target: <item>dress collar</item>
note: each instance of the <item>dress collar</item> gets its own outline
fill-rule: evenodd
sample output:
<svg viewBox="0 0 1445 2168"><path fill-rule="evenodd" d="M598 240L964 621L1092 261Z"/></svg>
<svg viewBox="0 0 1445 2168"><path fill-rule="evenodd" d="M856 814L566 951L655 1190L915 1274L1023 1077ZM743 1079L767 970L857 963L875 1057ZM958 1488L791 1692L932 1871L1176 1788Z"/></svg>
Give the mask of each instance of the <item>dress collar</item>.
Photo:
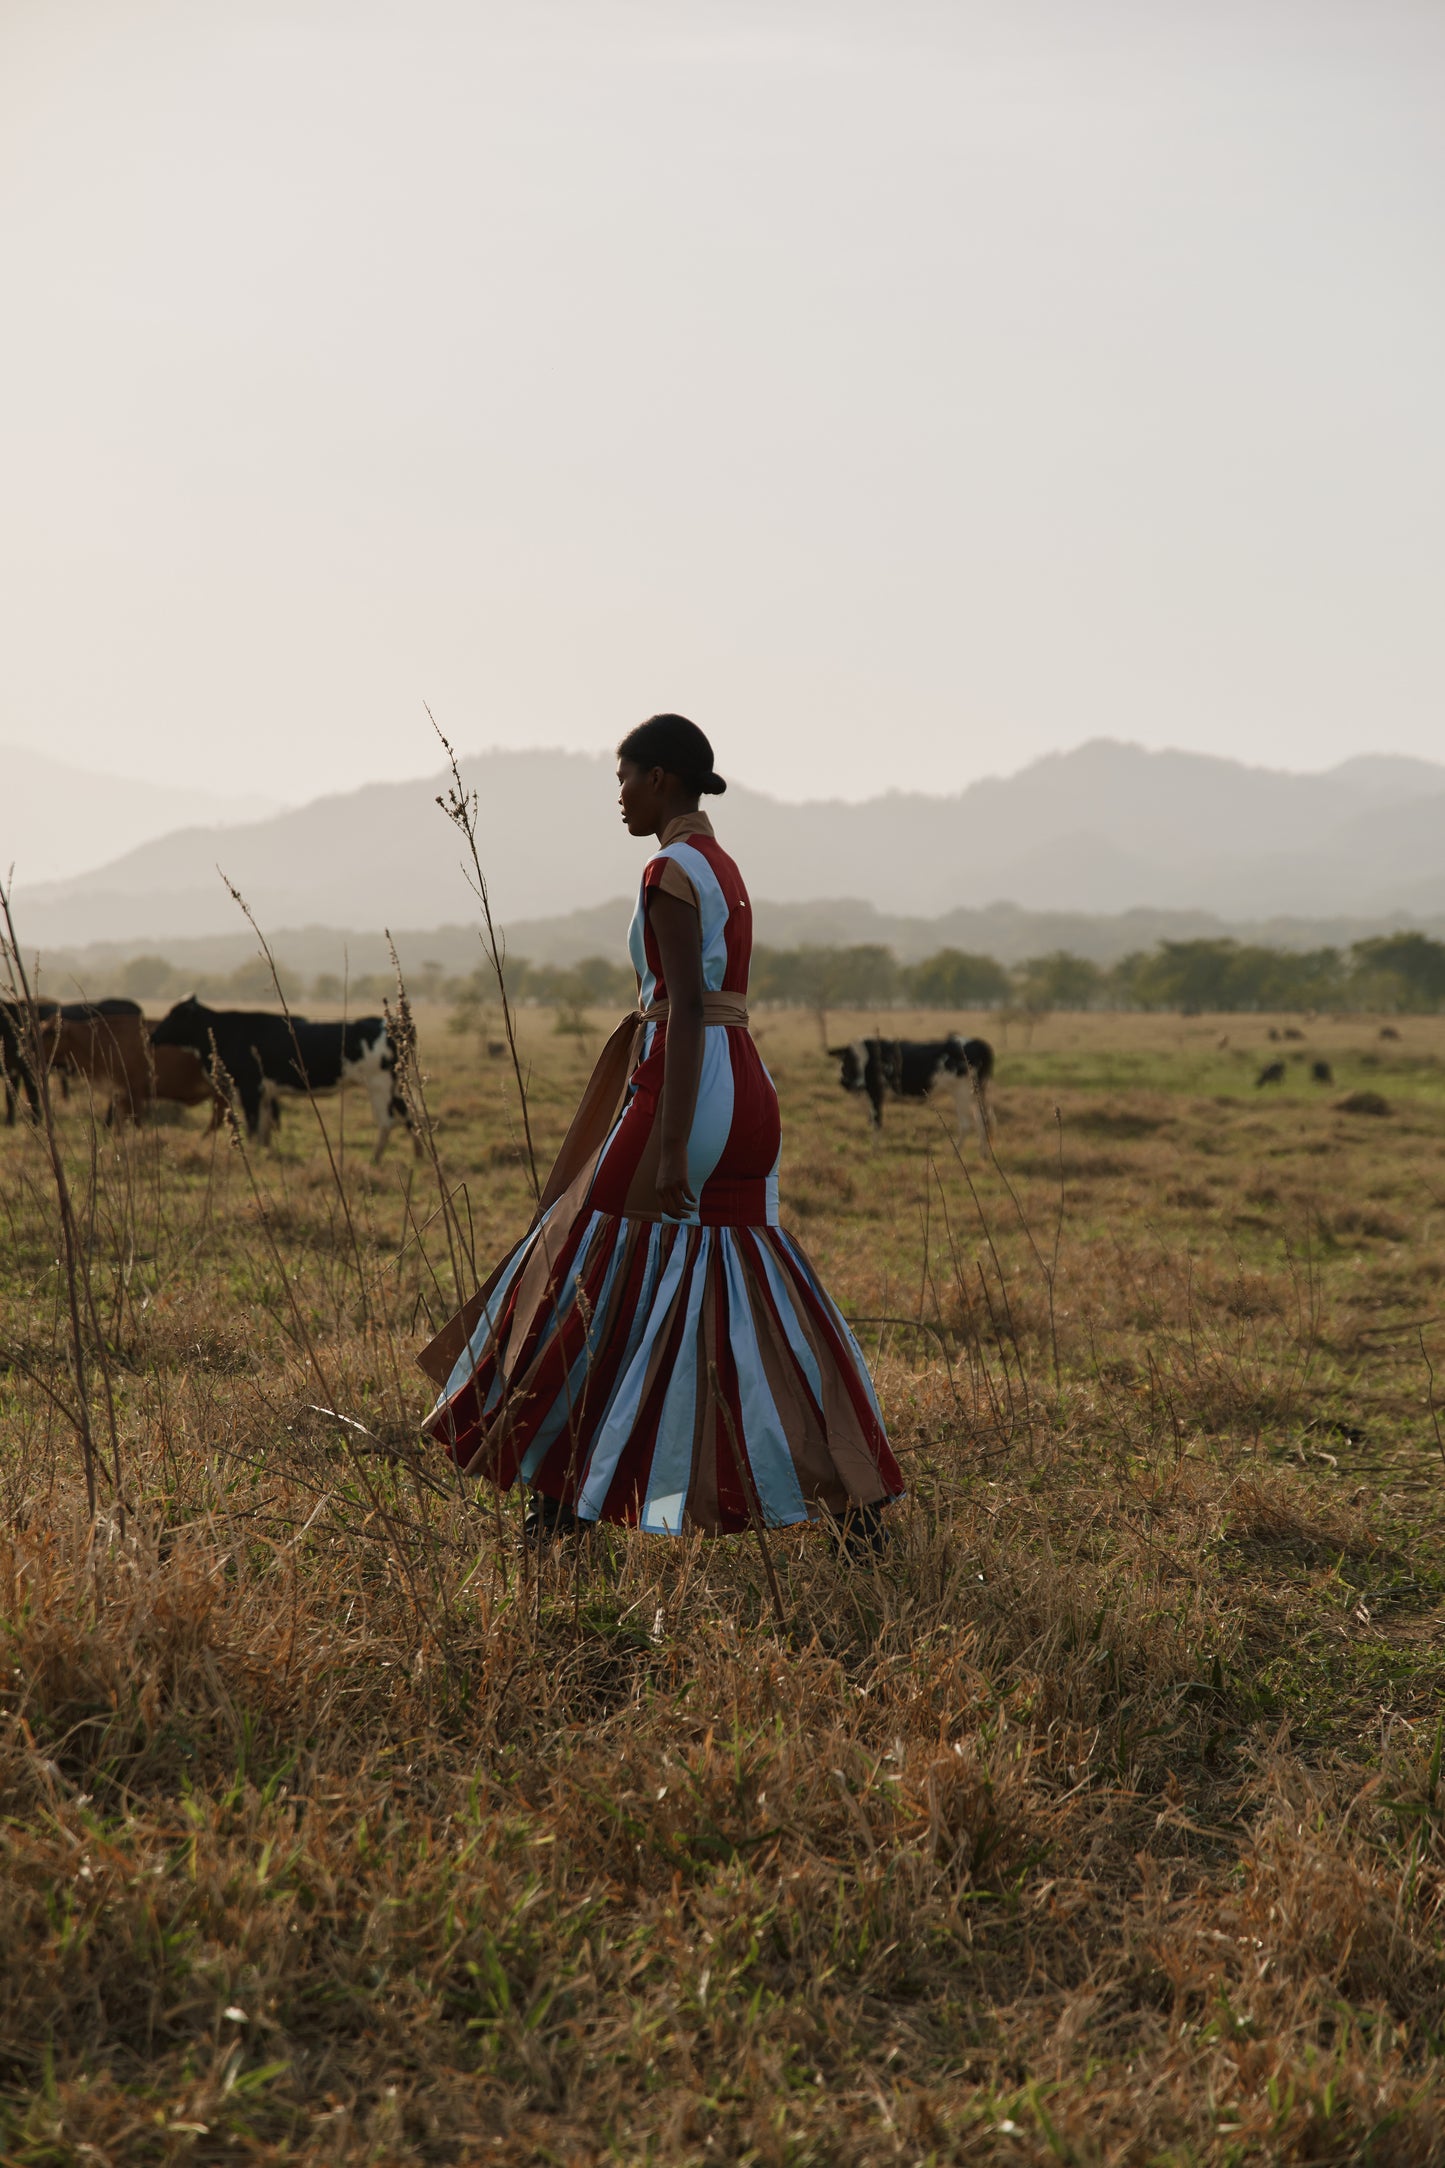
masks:
<svg viewBox="0 0 1445 2168"><path fill-rule="evenodd" d="M662 832L659 847L663 848L692 836L715 838L715 833L708 816L700 811L677 816Z"/></svg>

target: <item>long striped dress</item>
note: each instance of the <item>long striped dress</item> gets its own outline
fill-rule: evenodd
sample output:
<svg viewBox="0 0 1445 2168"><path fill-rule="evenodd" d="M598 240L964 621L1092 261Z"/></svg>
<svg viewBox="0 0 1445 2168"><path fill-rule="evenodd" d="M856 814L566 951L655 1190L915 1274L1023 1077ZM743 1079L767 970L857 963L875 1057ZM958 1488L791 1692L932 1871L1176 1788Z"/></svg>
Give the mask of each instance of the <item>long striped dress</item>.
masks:
<svg viewBox="0 0 1445 2168"><path fill-rule="evenodd" d="M624 1522L661 1532L741 1530L751 1518L745 1480L766 1524L780 1526L900 1496L903 1487L861 1351L800 1247L778 1222L780 1119L776 1091L744 1022L706 1021L701 1079L688 1144L689 1185L697 1206L686 1221L661 1216L655 1190L667 1022L645 1018L668 1000L647 912L651 895L665 891L696 907L708 1010L743 1017L751 949L751 913L743 880L702 813L672 823L645 869L628 941L639 984L638 1058L618 1118L563 1193L544 1192L544 1211L455 1324L443 1366L429 1365L444 1391L425 1428L464 1468L507 1488L518 1478L587 1519Z"/></svg>

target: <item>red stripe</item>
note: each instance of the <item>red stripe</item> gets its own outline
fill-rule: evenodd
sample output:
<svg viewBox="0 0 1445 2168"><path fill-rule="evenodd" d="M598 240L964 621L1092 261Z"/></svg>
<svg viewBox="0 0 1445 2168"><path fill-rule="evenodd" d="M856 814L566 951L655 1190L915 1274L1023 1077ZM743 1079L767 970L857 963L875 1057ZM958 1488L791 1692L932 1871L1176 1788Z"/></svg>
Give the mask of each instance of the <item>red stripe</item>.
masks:
<svg viewBox="0 0 1445 2168"><path fill-rule="evenodd" d="M724 1529L735 1532L749 1526L751 1518L738 1464L747 1453L736 1367L731 1344L725 1275L718 1271L715 1292L715 1324L718 1380L721 1403L714 1399L711 1408L711 1446L715 1459L719 1522ZM711 1380L703 1380L704 1388L711 1396Z"/></svg>
<svg viewBox="0 0 1445 2168"><path fill-rule="evenodd" d="M725 961L722 990L746 996L752 949L752 914L747 891L738 868L714 837L688 837L688 847L701 853L716 878L728 913L724 931ZM644 912L644 949L648 967L657 982L657 999L667 999L649 916ZM668 859L660 854L647 862L642 875L642 889L645 897L660 886Z"/></svg>
<svg viewBox="0 0 1445 2168"><path fill-rule="evenodd" d="M623 1289L605 1340L589 1370L578 1408L576 1425L579 1438L585 1440L582 1462L593 1445L595 1429L615 1390L620 1370L636 1318L649 1255L648 1228L641 1222L624 1223L636 1231ZM545 1454L532 1480L535 1487L554 1497L570 1500L575 1490L571 1437L564 1433ZM664 1262L669 1245L664 1241Z"/></svg>

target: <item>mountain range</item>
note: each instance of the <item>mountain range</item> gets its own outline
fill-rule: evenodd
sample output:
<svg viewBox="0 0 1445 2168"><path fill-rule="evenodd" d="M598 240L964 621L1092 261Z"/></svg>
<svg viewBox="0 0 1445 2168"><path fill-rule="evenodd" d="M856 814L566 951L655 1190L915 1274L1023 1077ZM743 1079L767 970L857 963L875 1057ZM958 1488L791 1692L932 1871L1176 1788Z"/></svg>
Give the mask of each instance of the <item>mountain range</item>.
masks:
<svg viewBox="0 0 1445 2168"><path fill-rule="evenodd" d="M1327 917L1337 921L1445 914L1445 765L1385 755L1360 756L1321 774L1289 774L1213 757L1097 740L946 797L891 791L863 803L782 803L738 784L707 806L761 906L809 905L817 939L843 910L818 899L841 898L896 917L925 918L1007 902L1031 913L1204 912L1229 921ZM435 802L447 779L371 785L234 827L186 827L127 851L80 877L19 890L21 925L27 944L147 940L237 932L242 922L217 868L242 891L263 928L332 927L373 934L383 926L445 926L469 919L473 903L461 869L462 841ZM644 850L620 825L610 760L576 753L493 751L464 761L463 781L477 795L479 844L497 919L505 925L587 911L633 892Z"/></svg>
<svg viewBox="0 0 1445 2168"><path fill-rule="evenodd" d="M17 746L0 743L0 878L7 878L11 865L24 886L68 878L187 825L225 826L261 820L282 810L276 797L252 794L229 797L189 788L144 782L115 774L99 773Z"/></svg>

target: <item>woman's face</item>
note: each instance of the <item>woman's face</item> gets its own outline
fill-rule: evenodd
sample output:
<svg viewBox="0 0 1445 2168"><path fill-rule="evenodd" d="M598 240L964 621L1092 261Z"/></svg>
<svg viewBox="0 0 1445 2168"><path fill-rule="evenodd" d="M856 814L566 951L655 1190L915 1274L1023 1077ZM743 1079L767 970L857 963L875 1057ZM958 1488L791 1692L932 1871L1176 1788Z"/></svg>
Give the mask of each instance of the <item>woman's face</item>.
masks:
<svg viewBox="0 0 1445 2168"><path fill-rule="evenodd" d="M632 836L643 836L655 833L659 826L664 792L664 771L659 768L644 769L628 759L620 759L618 765L619 804L624 822Z"/></svg>

